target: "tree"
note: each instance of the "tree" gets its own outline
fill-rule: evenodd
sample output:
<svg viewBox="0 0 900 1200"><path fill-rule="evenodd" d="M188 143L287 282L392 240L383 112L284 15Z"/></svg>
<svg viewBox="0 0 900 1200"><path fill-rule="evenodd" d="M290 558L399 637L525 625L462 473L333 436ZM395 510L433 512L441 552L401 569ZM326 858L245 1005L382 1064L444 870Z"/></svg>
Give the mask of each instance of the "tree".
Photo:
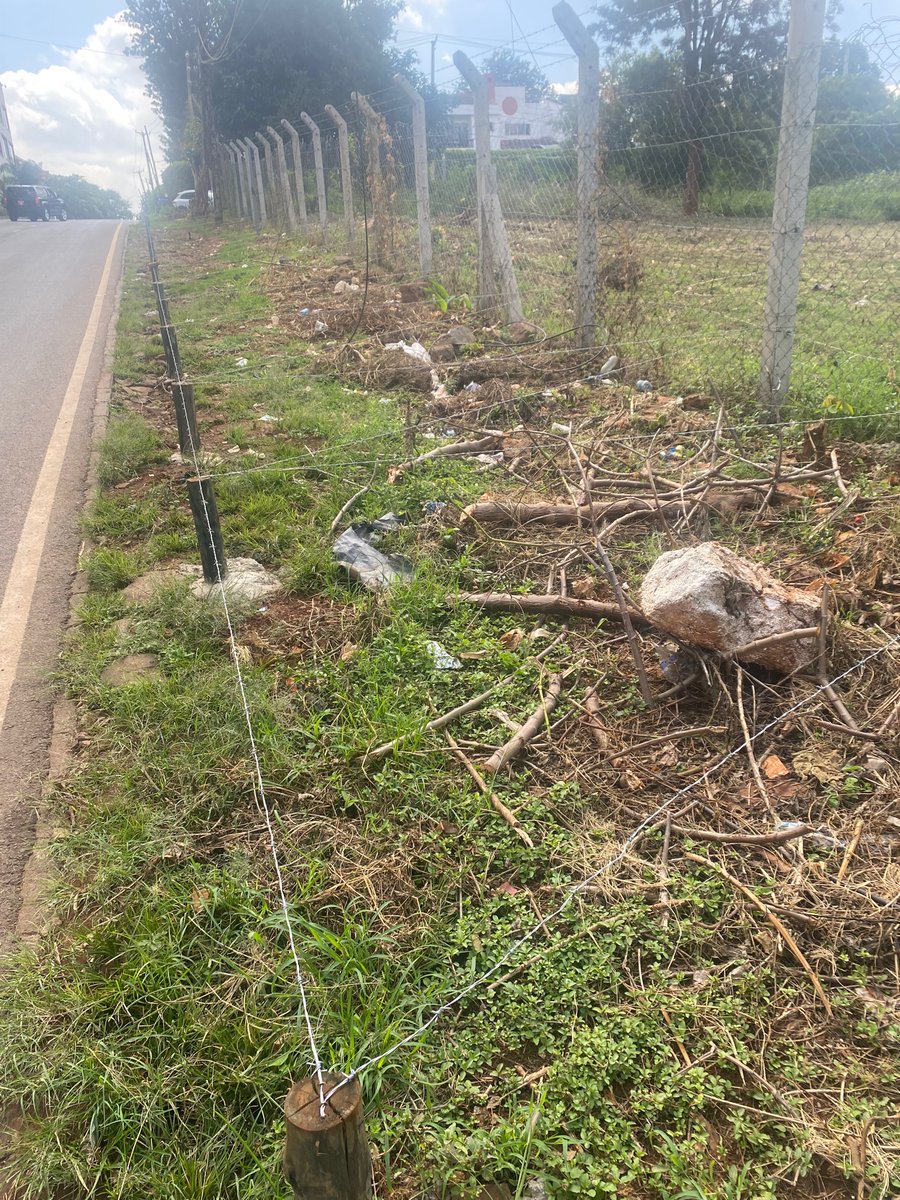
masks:
<svg viewBox="0 0 900 1200"><path fill-rule="evenodd" d="M67 213L70 219L131 219L132 213L129 204L117 192L94 185L77 175L60 175L47 171L40 163L24 159L17 159L14 175L15 181L22 184L37 184L49 187L64 199Z"/></svg>
<svg viewBox="0 0 900 1200"><path fill-rule="evenodd" d="M497 48L484 59L482 65L482 72L493 76L496 83L503 85L525 87L527 101L536 102L548 97L552 89L547 78L538 66L507 48Z"/></svg>
<svg viewBox="0 0 900 1200"><path fill-rule="evenodd" d="M686 145L684 169L683 210L689 215L697 213L703 158L703 140L713 117L719 113L717 92L728 88L731 80L759 75L770 77L782 59L787 31L788 13L786 0L679 0L661 8L658 0L612 0L597 9L597 20L592 29L612 48L631 49L657 44L671 56L679 71L678 101L681 118L681 139Z"/></svg>
<svg viewBox="0 0 900 1200"><path fill-rule="evenodd" d="M168 157L197 159L198 128L189 120L186 54L197 54L201 75L208 83L217 128L225 139L249 135L284 116L294 120L302 109L317 115L327 103L341 105L354 89L367 94L389 86L396 66L387 50L400 0L132 0L125 15L137 30L132 52L143 57L149 93L164 123ZM194 120L202 116L196 103Z"/></svg>

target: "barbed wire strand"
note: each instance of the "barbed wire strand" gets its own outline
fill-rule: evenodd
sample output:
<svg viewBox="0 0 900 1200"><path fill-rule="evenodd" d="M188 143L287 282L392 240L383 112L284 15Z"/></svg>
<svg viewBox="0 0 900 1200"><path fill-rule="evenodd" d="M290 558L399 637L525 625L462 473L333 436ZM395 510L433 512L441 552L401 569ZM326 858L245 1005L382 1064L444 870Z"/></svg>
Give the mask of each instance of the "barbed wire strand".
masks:
<svg viewBox="0 0 900 1200"><path fill-rule="evenodd" d="M616 854L570 889L557 909L544 916L501 955L489 968L433 1011L419 1027L387 1048L344 1073L344 1079L325 1094L325 1103L343 1087L374 1065L381 1063L418 1039L448 1011L489 980L525 945L538 933L562 915L578 895L589 885L623 861L642 834L679 800L709 779L731 760L746 752L747 744L756 741L814 699L900 642L900 633L824 684L819 685L811 693L791 706L724 755L698 777L672 794L636 826ZM541 957L554 952L550 946Z"/></svg>

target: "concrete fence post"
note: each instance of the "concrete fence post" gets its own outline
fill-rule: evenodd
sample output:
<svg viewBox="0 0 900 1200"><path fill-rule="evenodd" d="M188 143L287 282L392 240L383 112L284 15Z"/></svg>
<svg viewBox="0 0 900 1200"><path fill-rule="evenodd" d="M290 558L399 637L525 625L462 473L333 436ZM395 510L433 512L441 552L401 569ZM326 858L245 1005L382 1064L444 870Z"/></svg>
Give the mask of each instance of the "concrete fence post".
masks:
<svg viewBox="0 0 900 1200"><path fill-rule="evenodd" d="M354 241L354 217L351 168L348 127L346 121L331 104L325 106L325 112L336 126L338 133L344 221L348 252L352 253Z"/></svg>
<svg viewBox="0 0 900 1200"><path fill-rule="evenodd" d="M317 201L320 227L323 244L327 242L328 221L327 210L327 199L320 130L318 126L307 113L301 111L300 118L310 130L312 139L317 191Z"/></svg>
<svg viewBox="0 0 900 1200"><path fill-rule="evenodd" d="M374 261L381 266L388 265L393 252L392 219L388 193L381 161L382 131L382 116L373 107L365 96L353 91L350 98L357 106L364 120L365 167L371 201L373 236L371 240L374 247Z"/></svg>
<svg viewBox="0 0 900 1200"><path fill-rule="evenodd" d="M496 294L498 290L505 319L509 324L523 320L523 310L497 188L496 173L491 160L491 139L488 88L487 80L463 52L457 51L453 57L454 63L472 92L474 113L477 201L479 217L478 234L478 289L477 306L479 311L487 312L496 307Z"/></svg>
<svg viewBox="0 0 900 1200"><path fill-rule="evenodd" d="M418 228L420 268L422 275L426 278L431 275L433 268L432 230L430 206L427 135L424 99L406 78L397 73L393 80L411 103Z"/></svg>
<svg viewBox="0 0 900 1200"><path fill-rule="evenodd" d="M818 88L819 69L826 0L792 0L776 173L767 294L763 330L759 395L762 404L777 411L781 408L789 387L797 313L797 306Z"/></svg>
<svg viewBox="0 0 900 1200"><path fill-rule="evenodd" d="M297 227L297 218L292 198L283 139L279 133L271 126L267 126L267 131L275 145L275 155L279 185L283 207L287 217L288 226L293 233Z"/></svg>
<svg viewBox="0 0 900 1200"><path fill-rule="evenodd" d="M588 348L596 344L596 301L599 237L600 90L599 48L567 0L560 0L552 10L556 23L578 57L577 142L577 178L576 191L577 225L576 293L576 346Z"/></svg>
<svg viewBox="0 0 900 1200"><path fill-rule="evenodd" d="M276 222L280 222L280 207L278 195L275 183L271 145L262 133L257 132L254 136L256 141L263 150L264 170L267 204Z"/></svg>
<svg viewBox="0 0 900 1200"><path fill-rule="evenodd" d="M257 230L261 228L264 219L260 208L261 192L258 181L256 166L254 159L253 146L249 139L238 139L237 143L243 150L244 165L252 222Z"/></svg>
<svg viewBox="0 0 900 1200"><path fill-rule="evenodd" d="M303 175L301 146L299 133L286 119L282 119L281 124L289 133L291 140L292 156L295 185L295 192L300 223L304 231L308 229L308 218L305 193L305 185Z"/></svg>
<svg viewBox="0 0 900 1200"><path fill-rule="evenodd" d="M246 215L245 203L240 158L239 153L232 141L225 146L231 162L234 192L237 203L237 215L239 219L244 219Z"/></svg>

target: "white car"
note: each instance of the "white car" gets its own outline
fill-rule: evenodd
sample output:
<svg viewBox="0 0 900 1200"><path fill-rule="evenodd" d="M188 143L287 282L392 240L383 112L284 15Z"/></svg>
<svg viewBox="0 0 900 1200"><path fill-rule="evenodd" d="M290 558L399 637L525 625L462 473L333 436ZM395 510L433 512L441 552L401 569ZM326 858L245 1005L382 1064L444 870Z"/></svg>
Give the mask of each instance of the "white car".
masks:
<svg viewBox="0 0 900 1200"><path fill-rule="evenodd" d="M195 194L195 189L190 189L179 192L172 201L172 206L177 209L189 209ZM211 190L208 194L209 204L213 205L213 193Z"/></svg>

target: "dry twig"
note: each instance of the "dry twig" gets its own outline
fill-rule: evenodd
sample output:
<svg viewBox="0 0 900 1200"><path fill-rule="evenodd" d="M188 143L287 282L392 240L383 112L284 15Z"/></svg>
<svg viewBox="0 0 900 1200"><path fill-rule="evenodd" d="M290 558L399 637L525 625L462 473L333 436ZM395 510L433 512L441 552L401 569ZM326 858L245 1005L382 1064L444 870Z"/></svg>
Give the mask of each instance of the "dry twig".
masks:
<svg viewBox="0 0 900 1200"><path fill-rule="evenodd" d="M553 674L550 679L546 694L540 704L509 741L499 748L495 752L483 765L485 770L494 773L499 771L522 752L525 747L545 725L550 714L556 706L561 691L562 677L558 674Z"/></svg>

